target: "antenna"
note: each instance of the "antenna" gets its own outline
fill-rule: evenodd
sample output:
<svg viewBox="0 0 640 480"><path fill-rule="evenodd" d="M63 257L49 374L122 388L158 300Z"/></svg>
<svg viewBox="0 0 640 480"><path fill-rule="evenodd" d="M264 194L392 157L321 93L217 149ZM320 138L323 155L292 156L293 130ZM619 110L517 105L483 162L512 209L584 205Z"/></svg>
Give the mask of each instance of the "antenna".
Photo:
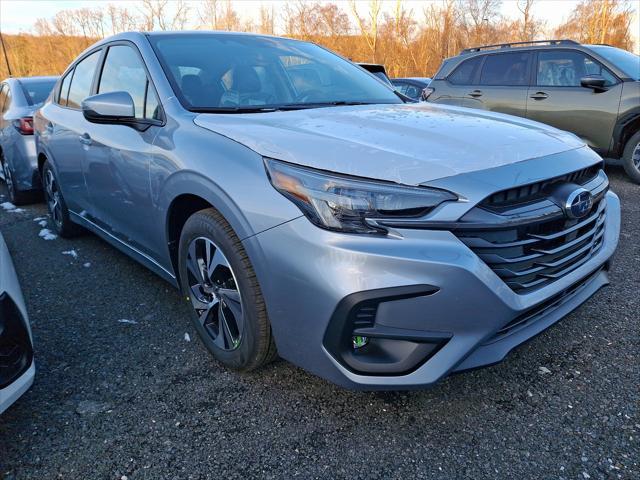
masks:
<svg viewBox="0 0 640 480"><path fill-rule="evenodd" d="M0 43L2 44L2 48L4 55L8 71L9 77L12 77L12 73L8 57L4 40L2 36L2 32L0 30Z"/></svg>

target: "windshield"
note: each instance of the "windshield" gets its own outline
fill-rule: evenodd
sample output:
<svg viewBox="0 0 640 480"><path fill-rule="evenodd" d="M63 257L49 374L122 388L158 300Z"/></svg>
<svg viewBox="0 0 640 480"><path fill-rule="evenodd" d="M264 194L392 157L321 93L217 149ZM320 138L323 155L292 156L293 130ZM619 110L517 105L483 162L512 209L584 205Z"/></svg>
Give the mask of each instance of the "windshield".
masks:
<svg viewBox="0 0 640 480"><path fill-rule="evenodd" d="M184 106L193 111L253 110L258 111L274 108L307 108L340 104L377 104L403 103L395 93L355 65L316 45L291 39L231 34L179 34L175 35L150 35L149 38L173 87Z"/></svg>
<svg viewBox="0 0 640 480"><path fill-rule="evenodd" d="M24 81L20 82L26 98L28 102L31 106L44 102L54 87L56 80L52 79L53 80Z"/></svg>
<svg viewBox="0 0 640 480"><path fill-rule="evenodd" d="M640 80L640 56L634 54L628 51L614 47L604 46L590 46L592 50L606 59L634 80Z"/></svg>

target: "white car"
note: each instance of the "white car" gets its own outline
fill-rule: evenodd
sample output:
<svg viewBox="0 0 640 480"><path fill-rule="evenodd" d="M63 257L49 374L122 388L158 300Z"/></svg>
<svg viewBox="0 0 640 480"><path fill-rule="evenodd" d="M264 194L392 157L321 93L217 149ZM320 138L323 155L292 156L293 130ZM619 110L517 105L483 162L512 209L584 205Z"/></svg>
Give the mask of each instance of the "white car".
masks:
<svg viewBox="0 0 640 480"><path fill-rule="evenodd" d="M35 372L35 365L33 359L32 339L27 312L21 290L13 264L4 239L0 233L0 414L16 401L33 383Z"/></svg>

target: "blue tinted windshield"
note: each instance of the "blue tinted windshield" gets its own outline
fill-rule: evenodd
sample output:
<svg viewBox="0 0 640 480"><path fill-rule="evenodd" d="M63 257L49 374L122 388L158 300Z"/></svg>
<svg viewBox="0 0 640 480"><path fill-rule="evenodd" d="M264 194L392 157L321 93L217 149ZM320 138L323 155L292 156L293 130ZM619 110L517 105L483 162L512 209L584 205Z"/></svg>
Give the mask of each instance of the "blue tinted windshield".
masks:
<svg viewBox="0 0 640 480"><path fill-rule="evenodd" d="M640 56L634 54L625 50L608 46L589 46L593 51L606 59L619 69L621 70L631 78L635 80L640 80Z"/></svg>
<svg viewBox="0 0 640 480"><path fill-rule="evenodd" d="M355 65L316 45L291 39L235 34L158 34L148 36L176 93L184 105L191 110L237 109L250 107L311 106L326 104L373 103L402 103L395 93Z"/></svg>

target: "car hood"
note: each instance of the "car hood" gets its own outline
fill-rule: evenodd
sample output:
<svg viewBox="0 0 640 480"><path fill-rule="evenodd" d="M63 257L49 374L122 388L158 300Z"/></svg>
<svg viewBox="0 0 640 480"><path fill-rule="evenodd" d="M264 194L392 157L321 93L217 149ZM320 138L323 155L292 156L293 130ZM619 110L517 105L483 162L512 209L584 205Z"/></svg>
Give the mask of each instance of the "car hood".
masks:
<svg viewBox="0 0 640 480"><path fill-rule="evenodd" d="M197 125L227 137L248 147L261 155L319 169L357 176L415 185L450 176L504 165L554 154L585 146L575 135L520 118L485 111L424 103L420 104L345 106L250 114L200 114L194 120Z"/></svg>

